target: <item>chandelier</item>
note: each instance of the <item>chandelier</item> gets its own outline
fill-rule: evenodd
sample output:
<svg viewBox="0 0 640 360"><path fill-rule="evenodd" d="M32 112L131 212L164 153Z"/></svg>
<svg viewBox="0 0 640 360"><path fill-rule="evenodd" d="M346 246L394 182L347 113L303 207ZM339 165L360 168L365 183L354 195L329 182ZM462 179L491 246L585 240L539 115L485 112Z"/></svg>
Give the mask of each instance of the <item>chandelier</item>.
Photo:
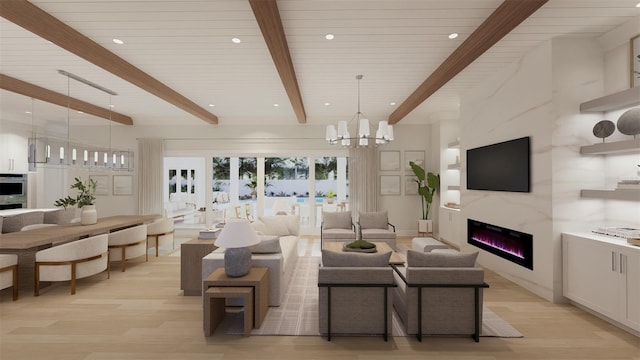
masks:
<svg viewBox="0 0 640 360"><path fill-rule="evenodd" d="M338 122L337 129L335 125L328 125L326 129L326 140L331 145L339 145L347 147L366 147L370 145L380 145L389 143L394 140L393 130L393 126L389 125L387 121L379 121L377 130L375 136L371 136L370 130L369 121L360 110L360 82L364 75L356 75L356 79L358 83L358 93L357 112L349 122L343 120ZM357 126L357 136L352 137L348 127L356 118L355 126Z"/></svg>

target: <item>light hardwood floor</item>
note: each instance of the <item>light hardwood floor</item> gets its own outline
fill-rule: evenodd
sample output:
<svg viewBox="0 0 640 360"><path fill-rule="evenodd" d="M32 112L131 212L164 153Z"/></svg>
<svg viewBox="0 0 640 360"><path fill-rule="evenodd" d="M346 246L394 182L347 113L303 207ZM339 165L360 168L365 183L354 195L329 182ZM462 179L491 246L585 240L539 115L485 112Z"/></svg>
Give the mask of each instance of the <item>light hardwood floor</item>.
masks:
<svg viewBox="0 0 640 360"><path fill-rule="evenodd" d="M208 359L332 359L336 360L367 359L481 359L640 359L640 339L568 304L552 304L487 270L486 279L491 287L485 291L485 304L521 332L525 338L482 338L478 344L469 338L426 338L420 343L413 337L395 337L385 343L380 337L334 337L331 342L317 336L255 336L247 338L218 333L208 338L203 336L201 297L183 297L180 288L180 257L163 255L158 258L150 257L147 264L143 259L130 261L124 274L115 266L109 281L104 273L79 281L76 295L69 295L68 283L55 284L42 290L40 297L24 290L16 302L11 301L11 289L0 291L0 359L91 359ZM409 240L404 238L399 242L407 244Z"/></svg>

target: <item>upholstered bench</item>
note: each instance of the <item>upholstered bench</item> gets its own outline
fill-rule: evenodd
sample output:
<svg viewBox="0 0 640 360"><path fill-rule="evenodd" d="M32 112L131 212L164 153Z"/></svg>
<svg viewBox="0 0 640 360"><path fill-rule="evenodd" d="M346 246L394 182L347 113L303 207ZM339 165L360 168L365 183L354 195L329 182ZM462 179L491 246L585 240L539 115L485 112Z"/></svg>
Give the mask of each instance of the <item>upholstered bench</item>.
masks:
<svg viewBox="0 0 640 360"><path fill-rule="evenodd" d="M447 245L433 238L427 237L417 237L412 239L412 250L422 252L430 252L435 249L450 249Z"/></svg>

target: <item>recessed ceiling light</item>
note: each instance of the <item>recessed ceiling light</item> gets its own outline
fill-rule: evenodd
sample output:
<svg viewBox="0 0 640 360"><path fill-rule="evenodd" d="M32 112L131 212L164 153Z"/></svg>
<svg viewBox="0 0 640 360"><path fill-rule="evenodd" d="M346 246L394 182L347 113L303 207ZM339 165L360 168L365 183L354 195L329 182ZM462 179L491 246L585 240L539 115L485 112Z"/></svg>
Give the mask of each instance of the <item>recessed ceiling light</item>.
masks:
<svg viewBox="0 0 640 360"><path fill-rule="evenodd" d="M396 102L390 102L391 107L392 106L395 106L396 104Z"/></svg>
<svg viewBox="0 0 640 360"><path fill-rule="evenodd" d="M231 39L232 42L237 44L241 43L241 39L235 37Z"/></svg>
<svg viewBox="0 0 640 360"><path fill-rule="evenodd" d="M330 34L326 34L325 37L326 40L332 40L334 39L334 35L329 33Z"/></svg>
<svg viewBox="0 0 640 360"><path fill-rule="evenodd" d="M458 37L460 35L457 33L452 33L447 37L450 39L454 39Z"/></svg>
<svg viewBox="0 0 640 360"><path fill-rule="evenodd" d="M636 3L636 7L640 8L640 1L637 5Z"/></svg>
<svg viewBox="0 0 640 360"><path fill-rule="evenodd" d="M278 103L274 103L273 105L274 107L278 107L280 105Z"/></svg>
<svg viewBox="0 0 640 360"><path fill-rule="evenodd" d="M32 112L30 111L25 111L26 114L32 114Z"/></svg>
<svg viewBox="0 0 640 360"><path fill-rule="evenodd" d="M325 106L329 106L331 104L329 102L325 102L324 104Z"/></svg>
<svg viewBox="0 0 640 360"><path fill-rule="evenodd" d="M109 105L110 108L114 108L116 106L112 104Z"/></svg>
<svg viewBox="0 0 640 360"><path fill-rule="evenodd" d="M211 104L208 104L209 107L215 107L215 104L209 103Z"/></svg>
<svg viewBox="0 0 640 360"><path fill-rule="evenodd" d="M83 114L85 113L81 111L77 111L78 114Z"/></svg>
<svg viewBox="0 0 640 360"><path fill-rule="evenodd" d="M121 45L125 43L120 39L116 38L115 37L112 41L117 44Z"/></svg>

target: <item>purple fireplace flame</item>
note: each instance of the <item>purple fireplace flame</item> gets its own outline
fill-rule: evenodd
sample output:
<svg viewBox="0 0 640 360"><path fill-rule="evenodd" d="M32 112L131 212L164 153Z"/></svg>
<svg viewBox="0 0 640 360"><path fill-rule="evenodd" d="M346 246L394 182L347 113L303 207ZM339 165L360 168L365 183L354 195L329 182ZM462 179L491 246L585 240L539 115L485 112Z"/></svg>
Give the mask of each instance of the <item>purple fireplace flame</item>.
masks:
<svg viewBox="0 0 640 360"><path fill-rule="evenodd" d="M533 270L533 237L532 235L470 219L468 219L468 243L522 266Z"/></svg>

